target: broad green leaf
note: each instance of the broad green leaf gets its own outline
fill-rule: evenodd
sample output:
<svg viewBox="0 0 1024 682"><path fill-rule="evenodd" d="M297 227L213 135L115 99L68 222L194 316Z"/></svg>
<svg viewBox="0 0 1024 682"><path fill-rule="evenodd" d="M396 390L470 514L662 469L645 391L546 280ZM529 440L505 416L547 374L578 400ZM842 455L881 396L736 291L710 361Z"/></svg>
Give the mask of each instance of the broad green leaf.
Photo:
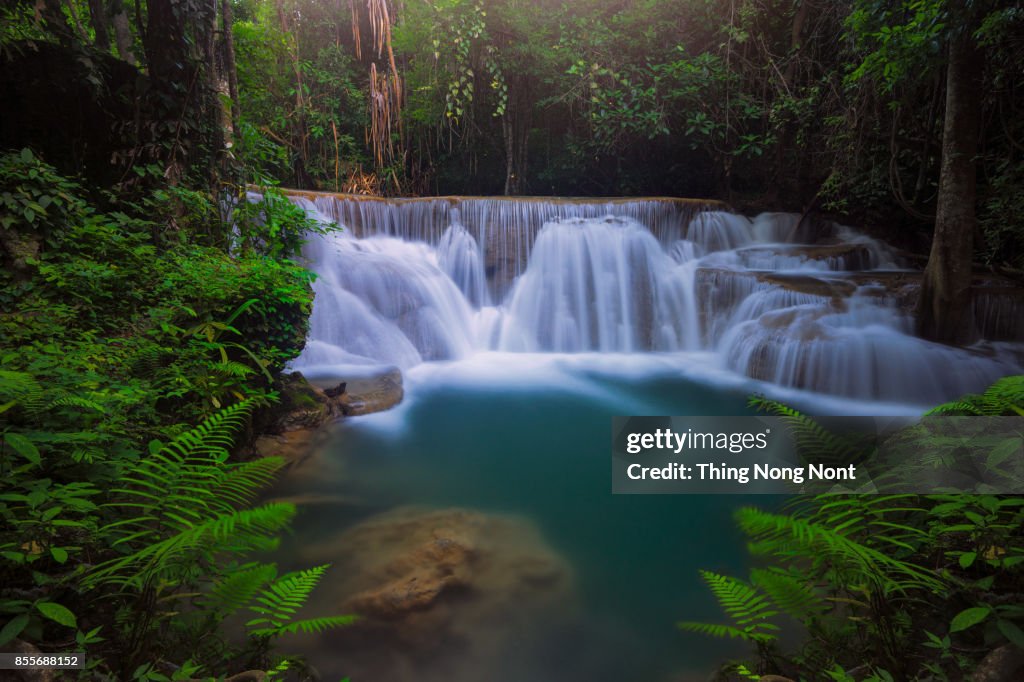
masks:
<svg viewBox="0 0 1024 682"><path fill-rule="evenodd" d="M20 455L34 464L39 465L41 462L41 456L37 448L28 438L21 434L8 432L3 435L5 443Z"/></svg>
<svg viewBox="0 0 1024 682"><path fill-rule="evenodd" d="M977 557L977 553L972 551L973 552L966 552L959 557L959 564L962 568L966 569L970 567L974 562Z"/></svg>
<svg viewBox="0 0 1024 682"><path fill-rule="evenodd" d="M69 627L77 627L77 623L75 615L67 608L59 604L52 602L42 602L35 605L37 610L44 616L62 625Z"/></svg>
<svg viewBox="0 0 1024 682"><path fill-rule="evenodd" d="M3 646L18 636L29 622L29 613L23 613L10 620L0 631L0 646Z"/></svg>
<svg viewBox="0 0 1024 682"><path fill-rule="evenodd" d="M972 607L964 610L957 614L951 621L950 628L951 633L965 630L985 620L991 612L990 608L985 605L980 607Z"/></svg>
<svg viewBox="0 0 1024 682"><path fill-rule="evenodd" d="M1003 441L991 451L987 459L986 466L990 469L995 469L1012 456L1019 455L1022 447L1022 440L1019 438L1012 438Z"/></svg>
<svg viewBox="0 0 1024 682"><path fill-rule="evenodd" d="M1010 620L1002 619L998 619L996 623L998 629L1008 640L1020 649L1024 649L1024 631L1016 624Z"/></svg>

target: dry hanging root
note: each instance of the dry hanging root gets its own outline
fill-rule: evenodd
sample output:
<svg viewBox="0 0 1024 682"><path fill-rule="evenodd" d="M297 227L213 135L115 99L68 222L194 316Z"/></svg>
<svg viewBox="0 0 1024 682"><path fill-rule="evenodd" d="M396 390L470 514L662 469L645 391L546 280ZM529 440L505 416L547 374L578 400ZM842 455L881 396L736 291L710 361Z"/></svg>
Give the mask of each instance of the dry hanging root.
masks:
<svg viewBox="0 0 1024 682"><path fill-rule="evenodd" d="M373 48L379 60L384 54L386 49L389 69L387 73L380 73L375 62L371 63L369 83L370 87L370 126L367 132L367 143L372 146L376 163L381 167L397 156L392 132L402 133L400 119L402 96L402 84L393 52L391 40L392 14L387 0L366 0L367 13L372 34ZM362 58L359 8L360 0L352 0L352 26L355 49L358 58Z"/></svg>
<svg viewBox="0 0 1024 682"><path fill-rule="evenodd" d="M401 99L401 80L395 72L379 73L374 62L370 68L370 94L371 122L367 140L372 146L376 162L381 166L395 157L395 147L392 132L398 123Z"/></svg>

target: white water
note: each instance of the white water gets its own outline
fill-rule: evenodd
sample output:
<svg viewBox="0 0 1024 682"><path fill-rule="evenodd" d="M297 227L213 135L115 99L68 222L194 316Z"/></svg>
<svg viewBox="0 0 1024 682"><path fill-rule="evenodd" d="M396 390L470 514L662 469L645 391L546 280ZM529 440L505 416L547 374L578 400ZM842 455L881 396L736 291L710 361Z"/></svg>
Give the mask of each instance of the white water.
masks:
<svg viewBox="0 0 1024 682"><path fill-rule="evenodd" d="M497 350L506 364L519 353L661 353L681 368L700 365L720 376L732 375L786 387L866 401L926 405L981 389L997 378L1020 370L1012 358L1018 346L999 343L959 350L914 338L908 304L914 285L912 277L892 283L898 260L890 248L843 225L809 224L790 214L764 214L752 220L707 206L662 200L569 202L500 199L366 200L321 195L316 200L294 199L316 218L340 222L345 231L312 239L305 252L319 276L308 347L292 366L305 370L340 364L391 364L407 369L433 360L461 360ZM998 297L978 297L979 331L1006 323L985 321L985 310L1011 315Z"/></svg>

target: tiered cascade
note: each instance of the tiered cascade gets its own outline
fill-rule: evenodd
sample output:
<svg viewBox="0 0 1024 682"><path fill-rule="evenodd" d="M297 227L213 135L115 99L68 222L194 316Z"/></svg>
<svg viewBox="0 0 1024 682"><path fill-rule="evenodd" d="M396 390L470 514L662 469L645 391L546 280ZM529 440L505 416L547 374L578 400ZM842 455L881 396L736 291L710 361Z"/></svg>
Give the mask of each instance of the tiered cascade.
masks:
<svg viewBox="0 0 1024 682"><path fill-rule="evenodd" d="M1016 290L978 281L973 315L978 342L970 348L944 347L913 336L912 308L920 278L891 248L848 227L788 214L763 214L751 220L713 203L670 199L586 200L471 198L388 200L296 193L292 198L315 218L338 223L344 230L311 240L305 252L319 276L308 346L295 363L296 368L344 364L393 364L406 369L426 361L459 359L483 351L550 353L690 353L734 372L775 384L860 399L926 404L977 390L1001 376L1020 370L1023 299Z"/></svg>

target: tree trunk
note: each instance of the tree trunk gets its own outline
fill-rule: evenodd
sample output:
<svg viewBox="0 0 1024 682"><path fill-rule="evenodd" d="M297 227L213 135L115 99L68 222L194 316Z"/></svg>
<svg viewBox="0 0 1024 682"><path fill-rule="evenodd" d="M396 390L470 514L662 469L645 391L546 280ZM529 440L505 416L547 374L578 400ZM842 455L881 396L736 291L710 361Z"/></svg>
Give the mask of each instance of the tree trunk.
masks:
<svg viewBox="0 0 1024 682"><path fill-rule="evenodd" d="M217 61L216 36L219 3L215 0L203 0L199 7L196 18L196 33L202 52L202 87L198 95L197 101L202 110L204 123L197 132L208 140L209 148L208 169L211 187L216 187L220 178L221 163L225 148L225 135L228 131L225 125L225 119L230 122L221 99L222 81ZM227 90L225 82L223 90Z"/></svg>
<svg viewBox="0 0 1024 682"><path fill-rule="evenodd" d="M157 141L171 143L163 160L165 177L170 185L177 185L189 167L195 148L193 136L198 126L201 114L196 94L199 74L195 60L191 58L186 32L187 0L150 0L147 4L147 23L144 46L150 79L156 94L156 117L174 131L173 139Z"/></svg>
<svg viewBox="0 0 1024 682"><path fill-rule="evenodd" d="M90 16L90 20L95 34L95 44L96 48L104 52L109 52L110 48L110 39L108 29L108 24L105 6L103 0L89 0L88 4Z"/></svg>
<svg viewBox="0 0 1024 682"><path fill-rule="evenodd" d="M121 59L133 65L137 63L133 48L134 41L129 25L127 13L122 0L111 0L109 4L109 12L112 19L116 46Z"/></svg>
<svg viewBox="0 0 1024 682"><path fill-rule="evenodd" d="M503 194L510 196L522 194L525 188L525 182L531 114L531 99L524 95L525 89L517 77L508 80L509 94L505 111L501 118L506 160L506 176Z"/></svg>
<svg viewBox="0 0 1024 682"><path fill-rule="evenodd" d="M975 204L976 167L975 160L978 145L982 98L981 77L983 63L981 54L965 21L962 30L951 39L948 49L946 108L944 122L941 165L934 235L922 286L918 309L918 331L921 336L945 343L961 343L969 339L971 332L968 315L972 274L973 238L976 227ZM967 0L961 0L953 5L960 7L960 16L965 16Z"/></svg>
<svg viewBox="0 0 1024 682"><path fill-rule="evenodd" d="M222 0L221 7L222 33L224 56L223 70L227 78L229 96L231 101L231 115L232 137L238 127L239 119L239 100L235 52L233 40L233 18L231 0Z"/></svg>
<svg viewBox="0 0 1024 682"><path fill-rule="evenodd" d="M145 34L145 50L150 76L158 86L169 91L177 89L191 91L194 86L192 77L194 69L190 63L185 36L185 21L186 3L182 0L150 0L147 4L147 24Z"/></svg>

